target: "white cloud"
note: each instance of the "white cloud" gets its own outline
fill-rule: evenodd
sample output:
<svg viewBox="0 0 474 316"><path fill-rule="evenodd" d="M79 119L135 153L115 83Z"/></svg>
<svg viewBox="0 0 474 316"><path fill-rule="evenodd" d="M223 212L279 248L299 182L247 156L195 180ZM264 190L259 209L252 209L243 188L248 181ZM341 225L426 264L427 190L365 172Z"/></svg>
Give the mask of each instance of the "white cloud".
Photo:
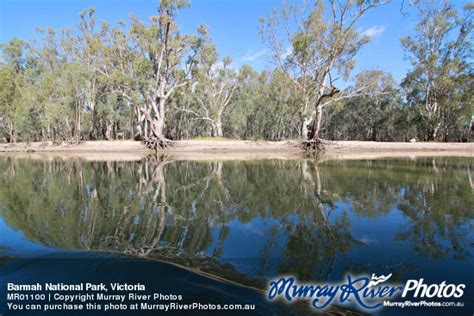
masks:
<svg viewBox="0 0 474 316"><path fill-rule="evenodd" d="M267 50L265 49L258 51L254 53L252 52L249 53L242 57L241 60L245 62L251 62L256 60L266 55L267 54Z"/></svg>
<svg viewBox="0 0 474 316"><path fill-rule="evenodd" d="M386 29L385 26L373 26L362 32L362 35L372 38L376 37L382 34L385 30Z"/></svg>

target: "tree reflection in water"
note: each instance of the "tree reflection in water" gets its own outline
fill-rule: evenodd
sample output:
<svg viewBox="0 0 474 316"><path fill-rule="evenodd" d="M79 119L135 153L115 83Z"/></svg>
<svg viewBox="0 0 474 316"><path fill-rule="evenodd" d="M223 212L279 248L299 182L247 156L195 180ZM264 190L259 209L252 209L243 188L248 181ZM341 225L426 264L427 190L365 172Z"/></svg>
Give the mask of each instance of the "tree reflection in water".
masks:
<svg viewBox="0 0 474 316"><path fill-rule="evenodd" d="M414 160L323 161L319 159L238 161L173 161L160 156L136 162L86 162L79 159L53 159L37 160L0 158L0 188L1 214L9 225L22 231L27 238L48 246L70 249L104 250L155 258L177 263L247 284L262 286L261 279L279 274L293 274L302 279L322 280L339 279L342 271L366 268L365 262L353 256L354 248L363 249L365 241L355 238L353 224L361 219L382 218L393 212L405 219L403 223L387 223L397 230L386 249L390 255L390 246L400 242L418 255L436 258L449 256L469 260L472 244L468 230L472 224L474 199L471 184L472 158L426 158ZM240 269L226 253L245 244L246 269ZM257 235L246 235L246 228L251 226L259 230L258 239L247 241Z"/></svg>

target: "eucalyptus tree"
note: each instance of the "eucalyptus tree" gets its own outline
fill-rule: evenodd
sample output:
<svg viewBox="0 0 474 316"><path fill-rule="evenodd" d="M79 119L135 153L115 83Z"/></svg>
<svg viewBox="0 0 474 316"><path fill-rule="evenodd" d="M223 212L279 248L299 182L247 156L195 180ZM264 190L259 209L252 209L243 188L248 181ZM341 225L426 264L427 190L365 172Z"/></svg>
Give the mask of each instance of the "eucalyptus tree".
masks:
<svg viewBox="0 0 474 316"><path fill-rule="evenodd" d="M64 141L73 141L79 142L85 137L82 133L83 123L83 117L85 110L85 96L88 91L86 81L89 77L90 69L77 58L78 49L74 48L77 40L73 35L72 30L57 31L50 28L46 30L40 30L42 37L35 53L37 62L34 80L31 81L30 88L31 92L30 101L33 105L39 121L41 140Z"/></svg>
<svg viewBox="0 0 474 316"><path fill-rule="evenodd" d="M296 136L298 135L297 128L298 121L294 111L292 90L287 78L280 70L257 72L249 66L245 66L248 75L242 79L241 87L237 93L235 105L231 110L225 124L231 129L233 136L246 139L262 139L277 140Z"/></svg>
<svg viewBox="0 0 474 316"><path fill-rule="evenodd" d="M81 12L80 17L80 22L78 28L78 35L72 39L70 49L73 57L77 62L86 67L88 73L85 79L84 101L85 107L89 112L90 117L89 126L89 139L97 139L99 136L99 127L97 115L99 102L103 104L109 91L107 80L99 70L100 67L106 63L105 49L104 48L105 37L108 33L108 23L104 22L98 27L94 13L94 8L90 8ZM105 138L110 139L111 121L105 123L106 127Z"/></svg>
<svg viewBox="0 0 474 316"><path fill-rule="evenodd" d="M270 99L272 100L276 107L274 115L281 113L282 115L278 117L277 129L279 130L279 134L278 139L285 138L297 138L299 133L298 114L297 107L294 105L298 102L298 98L288 79L282 71L277 69L278 70L273 71L271 79L271 89L269 95Z"/></svg>
<svg viewBox="0 0 474 316"><path fill-rule="evenodd" d="M249 65L243 65L239 71L246 74L240 78L240 88L236 91L235 102L232 107L228 109L228 114L224 120L224 125L226 128L228 136L235 138L248 139L256 136L256 131L253 124L256 119L254 119L256 109L262 106L262 91L264 88L266 77L264 74L260 74Z"/></svg>
<svg viewBox="0 0 474 316"><path fill-rule="evenodd" d="M103 75L107 78L109 92L121 97L121 102L125 104L125 108L133 114L132 125L130 132L135 140L139 140L148 139L148 121L145 116L146 113L150 119L149 111L146 106L142 90L143 82L140 78L142 69L141 68L142 64L140 60L139 55L134 47L130 45L130 35L126 28L125 21L120 20L117 27L108 29L108 33L104 38L104 62L98 70Z"/></svg>
<svg viewBox="0 0 474 316"><path fill-rule="evenodd" d="M29 44L21 40L15 38L6 43L1 46L3 63L0 63L0 126L6 135L7 142L15 142L17 138L19 126L26 118L27 112L25 108L27 105L26 101L27 85L25 78L28 66L28 50L32 49Z"/></svg>
<svg viewBox="0 0 474 316"><path fill-rule="evenodd" d="M68 106L73 110L73 115L74 123L73 128L74 140L78 143L84 138L82 134L83 118L87 89L87 81L89 73L87 67L79 63L75 62L76 63L68 63L63 66L61 70L62 74L61 79L63 84L61 88L61 92L63 95L63 103Z"/></svg>
<svg viewBox="0 0 474 316"><path fill-rule="evenodd" d="M223 118L226 111L231 105L236 92L240 85L239 73L232 68L232 58L226 57L219 61L217 51L214 45L206 45L198 59L198 64L192 73L193 79L189 82L190 88L194 96L189 105L184 108L176 107L176 109L192 114L195 119L208 123L211 127L211 135L215 137L223 137ZM201 34L207 34L206 29L201 29ZM240 75L245 76L245 69L242 69ZM187 88L183 93L188 93Z"/></svg>
<svg viewBox="0 0 474 316"><path fill-rule="evenodd" d="M265 19L261 19L261 33L266 44L271 48L276 65L287 74L299 95L300 135L308 146L315 147L319 143L320 133L324 108L339 100L351 97L364 91L365 87L347 94L335 85L343 79L347 79L355 63L354 57L361 47L368 43L369 37L361 34L356 29L358 20L372 9L388 2L379 0L359 1L348 0L342 1L329 0L325 3L321 0L311 1L305 0L299 5L285 3L280 11L276 9Z"/></svg>
<svg viewBox="0 0 474 316"><path fill-rule="evenodd" d="M402 84L407 92L407 98L410 105L416 108L424 123L424 133L420 133L427 140L435 140L439 137L442 126L453 106L458 105L460 100L456 100L460 93L459 88L467 80L472 81L472 57L473 23L472 23L474 4L469 2L464 8L462 13L458 12L449 1L438 2L424 1L418 3L416 7L419 11L420 19L414 35L402 38L401 42L412 64L412 68L406 76ZM471 107L464 116L464 125L469 126Z"/></svg>
<svg viewBox="0 0 474 316"><path fill-rule="evenodd" d="M6 136L6 140L11 143L15 142L16 138L15 122L16 106L21 98L21 93L17 86L18 82L21 77L16 73L14 69L8 65L0 65L0 126Z"/></svg>
<svg viewBox="0 0 474 316"><path fill-rule="evenodd" d="M161 48L163 53L163 43L159 42L161 39L158 35L157 16L150 18L154 27L145 25L135 17L132 17L133 29L127 29L125 21L119 19L117 27L109 29L107 35L104 39L104 62L98 70L103 75L107 78L111 92L118 94L121 98L129 107L133 108L135 127L133 132L135 140L144 140L150 138L149 131L149 126L153 119L152 114L152 110L150 101L153 96L153 90L157 88L158 80L153 80L153 76L157 76L161 74L157 70L153 68L153 64L157 62L156 52L152 51L153 43L154 39L158 42L155 49ZM155 115L164 118L157 111ZM150 48L150 54L146 51ZM140 45L136 42L140 40ZM163 58L163 56L158 56L158 58ZM156 97L154 100L156 106Z"/></svg>
<svg viewBox="0 0 474 316"><path fill-rule="evenodd" d="M267 82L262 84L258 89L262 91L264 95L263 100L263 104L257 109L261 116L260 120L265 123L263 125L264 130L259 132L264 138L272 140L280 140L286 138L293 138L298 136L298 114L294 105L297 100L296 96L289 80L283 72L277 68L270 73Z"/></svg>
<svg viewBox="0 0 474 316"><path fill-rule="evenodd" d="M164 136L165 114L168 100L178 88L184 86L189 82L191 72L197 62L197 57L200 52L205 41L203 38L204 34L193 35L181 34L176 23L176 15L179 10L185 7L188 3L182 0L160 0L158 7L158 15L150 17L150 25L143 24L137 17L132 17L132 25L129 32L130 45L134 48L134 62L140 86L140 92L142 100L142 107L137 111L139 115L143 115L148 122L150 143L153 148L166 147L171 142ZM202 31L203 27L198 29Z"/></svg>
<svg viewBox="0 0 474 316"><path fill-rule="evenodd" d="M349 101L354 108L353 112L354 119L351 123L352 128L361 130L364 134L364 140L378 141L382 139L389 140L391 129L392 117L402 102L397 93L396 85L392 76L382 71L366 71L358 74L354 89L357 89L362 86L368 86L368 92L364 95L359 96Z"/></svg>
<svg viewBox="0 0 474 316"><path fill-rule="evenodd" d="M35 111L37 115L39 126L38 131L40 134L40 140L45 141L55 138L54 131L60 127L58 120L67 118L67 114L61 115L57 115L59 111L57 107L60 96L59 92L60 80L60 73L59 69L60 61L59 50L56 31L50 28L46 30L39 30L43 36L41 44L36 50L35 78L31 83L29 88L30 98L35 104Z"/></svg>
<svg viewBox="0 0 474 316"><path fill-rule="evenodd" d="M90 83L93 79L91 67L80 55L86 52L80 36L75 36L71 30L65 30L58 32L51 28L46 30L39 30L43 35L42 40L33 52L33 56L30 61L28 70L30 74L26 76L28 80L28 102L31 107L30 112L34 117L34 123L30 128L35 135L34 139L45 141L49 139L54 141L63 140L79 142L89 136L83 133L84 126L90 126L89 122L84 123L84 117L90 109L88 96L95 92ZM91 9L88 14L92 15L93 11Z"/></svg>

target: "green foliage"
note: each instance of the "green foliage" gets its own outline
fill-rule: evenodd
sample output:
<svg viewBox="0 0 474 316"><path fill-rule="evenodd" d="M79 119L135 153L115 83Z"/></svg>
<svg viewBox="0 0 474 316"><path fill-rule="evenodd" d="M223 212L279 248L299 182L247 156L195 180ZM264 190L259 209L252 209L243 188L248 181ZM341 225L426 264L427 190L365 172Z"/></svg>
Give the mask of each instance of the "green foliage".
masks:
<svg viewBox="0 0 474 316"><path fill-rule="evenodd" d="M323 0L303 1L299 4L285 4L261 21L261 33L276 62L276 68L259 72L246 65L237 68L230 57L221 57L207 29L203 24L192 34L181 33L176 18L180 10L190 6L187 0L163 0L158 2L157 13L146 22L132 16L129 22L119 21L115 27L96 20L94 8L83 10L76 28L60 31L52 29L41 30L42 39L34 45L15 38L1 45L0 68L0 141L74 141L102 139L158 139L165 145L167 140L201 137L228 137L232 139L265 139L270 140L319 138L388 141L407 141L413 138L424 140L469 141L471 137L470 123L474 107L473 95L474 75L472 69L473 5L468 3L460 13L447 2L416 1L420 19L414 34L401 40L413 65L399 87L388 74L377 71L364 71L351 77L357 52L370 40L359 32L358 20L368 11L385 3L381 1Z"/></svg>
<svg viewBox="0 0 474 316"><path fill-rule="evenodd" d="M338 1L317 1L303 1L298 4L285 3L280 11L274 10L267 18L262 20L261 33L265 42L272 50L277 66L286 74L296 91L299 100L297 104L300 121L300 135L305 141L310 140L315 141L319 140L325 107L333 104L343 98L347 98L360 92L356 90L345 96L336 86L335 78L341 77L346 81L355 65L355 55L369 41L368 37L360 34L356 29L356 23L369 10L386 3L381 1L360 1L356 3L352 0Z"/></svg>
<svg viewBox="0 0 474 316"><path fill-rule="evenodd" d="M473 12L472 5L466 5L463 12L457 12L449 2L444 2L440 5L428 2L417 5L420 12L420 21L416 28L416 33L412 36L402 38L401 42L412 62L412 68L406 76L402 84L407 94L408 103L414 108L420 117L422 124L418 132L421 138L428 140L452 140L452 136L467 140L469 132L470 115L472 111L472 102L466 102L472 94L472 88L473 75L472 68Z"/></svg>

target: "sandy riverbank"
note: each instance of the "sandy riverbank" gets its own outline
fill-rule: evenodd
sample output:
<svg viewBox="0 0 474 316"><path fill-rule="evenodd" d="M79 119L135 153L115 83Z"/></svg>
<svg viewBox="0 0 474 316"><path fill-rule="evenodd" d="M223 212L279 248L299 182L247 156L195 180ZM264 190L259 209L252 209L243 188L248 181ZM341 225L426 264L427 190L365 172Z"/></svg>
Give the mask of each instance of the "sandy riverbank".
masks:
<svg viewBox="0 0 474 316"><path fill-rule="evenodd" d="M303 154L298 141L279 141L275 142L265 141L213 140L186 140L175 142L172 147L163 151L164 154L182 159L209 159L217 157L221 159L247 159L270 158L294 158L299 157ZM363 159L391 157L442 156L463 156L474 157L474 143L430 143L416 142L418 143L343 141L329 141L326 146L325 157L349 159ZM133 141L87 141L79 144L69 144L65 143L57 145L50 143L32 143L0 144L0 153L26 153L30 155L55 154L72 157L77 156L86 156L94 160L108 157L108 160L132 160L138 159L154 152L147 149L141 142Z"/></svg>

